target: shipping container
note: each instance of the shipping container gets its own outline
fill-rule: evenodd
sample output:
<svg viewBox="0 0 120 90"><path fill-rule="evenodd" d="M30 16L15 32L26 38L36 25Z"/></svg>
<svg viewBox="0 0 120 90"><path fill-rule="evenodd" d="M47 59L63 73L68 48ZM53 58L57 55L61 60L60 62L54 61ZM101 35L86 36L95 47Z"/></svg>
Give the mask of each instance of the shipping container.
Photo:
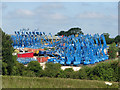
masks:
<svg viewBox="0 0 120 90"><path fill-rule="evenodd" d="M42 57L37 57L38 62L42 63L40 62L46 62L48 59L48 57L40 56Z"/></svg>
<svg viewBox="0 0 120 90"><path fill-rule="evenodd" d="M28 57L29 58L33 58L33 52L28 52L26 53L21 53L17 54L18 58L24 58Z"/></svg>

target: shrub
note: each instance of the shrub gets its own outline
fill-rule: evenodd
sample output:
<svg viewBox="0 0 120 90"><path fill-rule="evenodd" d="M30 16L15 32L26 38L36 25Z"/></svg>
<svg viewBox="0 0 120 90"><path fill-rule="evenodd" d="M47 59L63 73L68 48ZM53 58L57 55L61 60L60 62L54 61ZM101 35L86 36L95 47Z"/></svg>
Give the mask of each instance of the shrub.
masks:
<svg viewBox="0 0 120 90"><path fill-rule="evenodd" d="M111 64L111 68L114 70L113 79L112 81L119 81L119 72L120 68L119 63L118 61L115 62L114 60Z"/></svg>
<svg viewBox="0 0 120 90"><path fill-rule="evenodd" d="M112 68L115 70L117 67L118 69L118 66L119 62L117 61L111 61L110 66Z"/></svg>
<svg viewBox="0 0 120 90"><path fill-rule="evenodd" d="M89 73L89 78L92 79L100 80L109 81L118 81L118 61L110 61L112 62L107 63L109 62L101 63L99 64L94 67L93 68L92 72Z"/></svg>
<svg viewBox="0 0 120 90"><path fill-rule="evenodd" d="M66 76L63 70L60 70L58 74L58 77L62 78L66 78Z"/></svg>
<svg viewBox="0 0 120 90"><path fill-rule="evenodd" d="M118 67L118 61L114 61L112 60L108 62L104 62L97 64L97 65L92 67L86 66L79 70L78 74L77 73L75 74L76 76L77 79L77 74L79 77L79 79L86 79L97 80L112 81L119 81L119 77L118 70L120 67L119 65Z"/></svg>
<svg viewBox="0 0 120 90"><path fill-rule="evenodd" d="M72 68L68 68L64 70L60 70L58 77L62 78L66 78L79 79L79 75L77 71L74 71Z"/></svg>
<svg viewBox="0 0 120 90"><path fill-rule="evenodd" d="M72 73L73 75L74 71L72 68L67 68L64 70L65 78L72 78Z"/></svg>
<svg viewBox="0 0 120 90"><path fill-rule="evenodd" d="M38 74L39 77L45 77L46 75L46 74L45 70L41 70Z"/></svg>
<svg viewBox="0 0 120 90"><path fill-rule="evenodd" d="M30 61L32 62L28 63L28 68L27 66L28 70L34 71L32 72L35 72L36 76L39 76L39 74L42 69L42 68L39 63L40 62L34 61Z"/></svg>
<svg viewBox="0 0 120 90"><path fill-rule="evenodd" d="M98 75L93 75L92 78L94 80L100 80L100 77L96 76Z"/></svg>
<svg viewBox="0 0 120 90"><path fill-rule="evenodd" d="M117 48L115 43L112 43L109 47L108 51L109 53L109 57L110 59L115 58L116 58L117 54L116 53L118 50L118 48Z"/></svg>
<svg viewBox="0 0 120 90"><path fill-rule="evenodd" d="M16 62L16 63L13 67L12 75L18 75L22 76L24 72L27 68L22 64L18 62Z"/></svg>
<svg viewBox="0 0 120 90"><path fill-rule="evenodd" d="M87 74L85 69L83 68L84 69L80 69L79 72L79 79L87 79Z"/></svg>
<svg viewBox="0 0 120 90"><path fill-rule="evenodd" d="M75 71L71 73L70 78L75 79L79 79L79 72L77 71Z"/></svg>
<svg viewBox="0 0 120 90"><path fill-rule="evenodd" d="M7 69L7 64L8 63L2 62L2 75L7 75L8 74Z"/></svg>
<svg viewBox="0 0 120 90"><path fill-rule="evenodd" d="M12 76L13 75L20 75L21 72L18 72L22 70L18 70L17 66L13 66Z"/></svg>
<svg viewBox="0 0 120 90"><path fill-rule="evenodd" d="M52 77L58 77L59 73L61 69L61 64L57 63L56 64L49 62L51 63L46 63L45 72L45 76Z"/></svg>
<svg viewBox="0 0 120 90"><path fill-rule="evenodd" d="M23 76L31 77L35 77L36 76L35 72L34 72L30 70L27 70L23 72Z"/></svg>
<svg viewBox="0 0 120 90"><path fill-rule="evenodd" d="M104 79L104 81L112 81L113 79L114 70L111 68L106 69L108 70L103 69L103 73L101 77L105 78Z"/></svg>
<svg viewBox="0 0 120 90"><path fill-rule="evenodd" d="M110 64L108 63L100 63L94 67L93 68L93 73L92 71L93 75L98 75L96 76L100 77L104 74L102 73L106 73L103 71L109 68L110 68Z"/></svg>
<svg viewBox="0 0 120 90"><path fill-rule="evenodd" d="M94 77L93 73L93 69L95 68L91 67L86 66L86 67L83 68L85 71L87 75L87 79L95 79L92 77Z"/></svg>

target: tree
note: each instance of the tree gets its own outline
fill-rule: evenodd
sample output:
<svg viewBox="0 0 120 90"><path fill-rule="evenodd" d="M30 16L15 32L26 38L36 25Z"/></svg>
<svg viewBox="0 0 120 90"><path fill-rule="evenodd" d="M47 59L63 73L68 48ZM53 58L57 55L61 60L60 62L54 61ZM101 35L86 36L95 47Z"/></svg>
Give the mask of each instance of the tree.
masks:
<svg viewBox="0 0 120 90"><path fill-rule="evenodd" d="M120 43L120 35L117 35L114 40L115 40L116 43Z"/></svg>
<svg viewBox="0 0 120 90"><path fill-rule="evenodd" d="M65 35L65 31L61 31L57 33L56 36L59 35L60 36Z"/></svg>
<svg viewBox="0 0 120 90"><path fill-rule="evenodd" d="M32 71L35 72L36 76L38 76L40 72L42 69L42 68L39 63L38 61L30 61L32 62L28 63L28 67L27 68Z"/></svg>
<svg viewBox="0 0 120 90"><path fill-rule="evenodd" d="M114 38L109 38L110 34L108 33L103 33L107 44L110 44L114 42Z"/></svg>
<svg viewBox="0 0 120 90"><path fill-rule="evenodd" d="M109 47L109 51L108 49L109 54L109 58L116 58L117 54L116 53L118 50L118 48L117 48L115 43L112 43Z"/></svg>
<svg viewBox="0 0 120 90"><path fill-rule="evenodd" d="M114 40L116 44L118 44L119 47L120 43L120 35L117 35ZM118 51L120 57L120 48L118 48Z"/></svg>
<svg viewBox="0 0 120 90"><path fill-rule="evenodd" d="M81 30L81 28L75 27L77 28L72 28L67 31L61 31L56 34L57 35L61 36L62 35L68 36L74 34L74 35L77 34L84 34Z"/></svg>
<svg viewBox="0 0 120 90"><path fill-rule="evenodd" d="M78 28L73 28L69 29L66 33L67 36L74 34L74 35L77 34L83 34L83 31L82 33L81 28L76 27Z"/></svg>
<svg viewBox="0 0 120 90"><path fill-rule="evenodd" d="M110 34L108 33L103 33L105 38L109 38Z"/></svg>
<svg viewBox="0 0 120 90"><path fill-rule="evenodd" d="M3 62L2 63L2 75L7 75L7 63Z"/></svg>
<svg viewBox="0 0 120 90"><path fill-rule="evenodd" d="M6 68L9 76L10 75L12 74L12 70L15 63L12 55L13 49L12 45L12 41L9 35L5 34L2 30L0 27L0 31L2 34L2 62L7 63L7 67Z"/></svg>

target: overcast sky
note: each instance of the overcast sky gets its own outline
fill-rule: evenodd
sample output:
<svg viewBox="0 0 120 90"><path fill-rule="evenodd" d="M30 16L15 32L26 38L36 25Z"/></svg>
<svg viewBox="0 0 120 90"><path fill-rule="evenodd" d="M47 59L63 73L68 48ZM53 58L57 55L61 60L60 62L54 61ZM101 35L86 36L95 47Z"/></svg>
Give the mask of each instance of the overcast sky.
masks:
<svg viewBox="0 0 120 90"><path fill-rule="evenodd" d="M44 32L48 34L50 32L54 34L55 34L59 31L63 30L65 31L71 29L69 28L77 27L81 28L84 33L87 34L91 34L100 33L98 34L105 33L109 33L110 35L110 37L114 37L118 35L118 3L116 2L56 2L58 3L50 2L8 2L3 2L2 5L2 30L9 34L14 34L15 29L17 31L20 29L25 28L29 28L30 30L28 31L32 31L37 28L40 30L38 31Z"/></svg>

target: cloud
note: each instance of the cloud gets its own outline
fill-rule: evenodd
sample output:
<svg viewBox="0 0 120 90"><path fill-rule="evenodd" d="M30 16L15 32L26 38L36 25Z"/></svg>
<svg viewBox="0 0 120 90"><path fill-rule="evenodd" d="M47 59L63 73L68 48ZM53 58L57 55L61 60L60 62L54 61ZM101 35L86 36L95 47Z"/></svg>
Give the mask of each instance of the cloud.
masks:
<svg viewBox="0 0 120 90"><path fill-rule="evenodd" d="M50 3L48 4L49 3L41 5L33 10L36 12L34 12L36 16L39 16L39 18L46 18L49 19L47 18L56 19L64 19L65 17L62 13L58 12L61 10L65 10L65 8L62 4L58 3Z"/></svg>
<svg viewBox="0 0 120 90"><path fill-rule="evenodd" d="M118 16L114 14L112 14L108 15L104 13L92 12L86 12L78 14L75 16L80 19L100 19L113 20L117 20L118 18Z"/></svg>
<svg viewBox="0 0 120 90"><path fill-rule="evenodd" d="M43 19L48 21L49 20L63 20L67 19L67 15L66 17L64 14L56 12L57 13L50 13L44 14L46 13L42 14L38 14L40 19Z"/></svg>
<svg viewBox="0 0 120 90"><path fill-rule="evenodd" d="M66 9L65 8L62 4L56 3L46 3L44 4L43 4L34 9L35 13L38 14L47 14L50 13L48 14L58 11Z"/></svg>
<svg viewBox="0 0 120 90"><path fill-rule="evenodd" d="M63 8L65 7L61 4L57 3L48 3L50 4L46 3L44 4L43 4L39 6L38 7L33 9L33 10L24 9L20 9L14 10L10 12L7 14L6 13L6 17L10 19L10 18L13 19L17 19L15 18L21 19L22 18L29 19L33 18L31 19L48 19L48 18L56 20L65 19L65 15L64 15L58 11L65 9Z"/></svg>
<svg viewBox="0 0 120 90"><path fill-rule="evenodd" d="M48 3L50 4L45 4L41 5L35 9L38 11L44 11L42 10L47 11L49 10L49 11L53 10L51 11L56 10L65 9L63 5L58 3Z"/></svg>
<svg viewBox="0 0 120 90"><path fill-rule="evenodd" d="M37 18L38 18L38 15L41 20L41 18L48 21L49 20L62 20L67 18L67 16L66 16L62 13L59 11L64 10L65 10L65 8L62 4L58 3L48 3L41 5L33 10L36 12L34 12Z"/></svg>
<svg viewBox="0 0 120 90"><path fill-rule="evenodd" d="M23 15L29 16L33 16L34 14L32 11L28 10L26 10L20 9L15 12L17 13L15 14L22 15L25 16Z"/></svg>
<svg viewBox="0 0 120 90"><path fill-rule="evenodd" d="M79 18L101 18L105 17L103 14L94 12L86 12L82 13L76 16Z"/></svg>
<svg viewBox="0 0 120 90"><path fill-rule="evenodd" d="M6 17L10 19L13 18L11 19L22 18L28 18L34 16L34 13L32 11L25 9L19 9L15 10L11 12L10 11Z"/></svg>
<svg viewBox="0 0 120 90"><path fill-rule="evenodd" d="M57 20L66 19L66 18L63 14L59 13L53 13L55 14L51 14L50 17L53 19Z"/></svg>
<svg viewBox="0 0 120 90"><path fill-rule="evenodd" d="M34 19L38 19L36 20L40 19L44 19L44 20L48 19L52 20L50 19L57 20L62 20L67 18L68 17L63 14L58 12L42 11L44 12L37 12L33 10L33 11L25 9L17 9L19 10L15 10L11 12L9 12L6 16L7 18L12 19L17 19L15 18L20 19L22 18L27 19L32 19L30 18Z"/></svg>

